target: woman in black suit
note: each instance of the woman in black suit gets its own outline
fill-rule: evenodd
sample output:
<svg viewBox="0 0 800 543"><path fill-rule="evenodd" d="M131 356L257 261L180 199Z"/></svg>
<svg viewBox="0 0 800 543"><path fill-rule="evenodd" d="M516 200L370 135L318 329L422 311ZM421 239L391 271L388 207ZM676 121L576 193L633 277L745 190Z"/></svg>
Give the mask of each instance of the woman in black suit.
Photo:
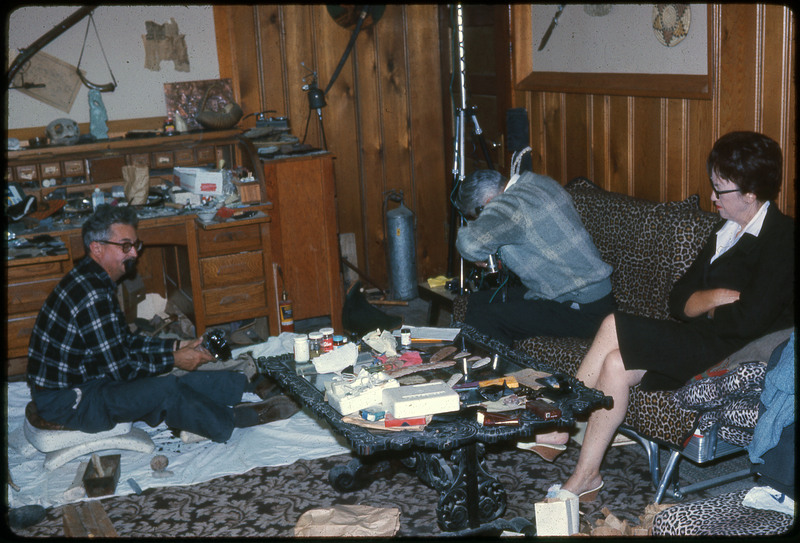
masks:
<svg viewBox="0 0 800 543"><path fill-rule="evenodd" d="M704 248L682 278L675 285L670 296L670 310L679 321L658 320L617 312L605 319L576 375L584 383L613 397L613 408L596 410L590 417L576 470L562 487L586 501L593 500L603 485L599 469L606 450L626 414L630 387L639 384L643 390L675 390L692 378L760 336L792 326L794 322L794 221L780 212L772 201L780 191L782 168L781 149L775 141L761 134L750 132L733 132L722 137L715 144L707 160L707 168L712 186L712 201L725 222L711 235ZM563 446L569 437L564 431L537 436L537 443Z"/></svg>

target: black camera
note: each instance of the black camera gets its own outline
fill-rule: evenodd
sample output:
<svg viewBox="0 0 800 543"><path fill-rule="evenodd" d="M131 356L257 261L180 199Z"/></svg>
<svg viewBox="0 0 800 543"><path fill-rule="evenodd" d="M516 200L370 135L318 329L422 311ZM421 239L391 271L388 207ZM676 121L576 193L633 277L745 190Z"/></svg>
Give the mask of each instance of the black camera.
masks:
<svg viewBox="0 0 800 543"><path fill-rule="evenodd" d="M231 359L232 355L230 347L228 343L226 335L224 331L220 329L209 330L205 335L202 345L217 359L223 361Z"/></svg>

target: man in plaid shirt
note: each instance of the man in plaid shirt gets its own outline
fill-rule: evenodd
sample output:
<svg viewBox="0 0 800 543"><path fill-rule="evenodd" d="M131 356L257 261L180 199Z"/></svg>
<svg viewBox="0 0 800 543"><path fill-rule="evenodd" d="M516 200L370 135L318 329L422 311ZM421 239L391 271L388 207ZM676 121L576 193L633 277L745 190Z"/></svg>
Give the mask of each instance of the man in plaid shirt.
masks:
<svg viewBox="0 0 800 543"><path fill-rule="evenodd" d="M614 310L615 304L611 290L611 266L604 262L580 219L570 196L562 186L550 177L525 171L508 180L495 170L479 170L469 175L460 186L455 205L468 222L459 229L455 245L464 259L482 265L491 255L498 255L503 266L515 274L523 285L508 285L504 302L500 291L482 290L469 294L465 321L480 331L509 345L515 340L539 335L559 337L570 336L590 338L594 336L603 318Z"/></svg>
<svg viewBox="0 0 800 543"><path fill-rule="evenodd" d="M134 268L142 243L137 236L138 220L134 208L102 205L83 223L82 234L86 255L59 283L48 297L37 318L32 332L28 355L27 379L38 413L44 420L72 429L93 433L108 430L118 423L141 420L154 427L164 421L168 426L222 442L229 440L234 427L245 427L264 422L269 405L243 404L247 409L236 409L249 382L243 373L230 371L192 371L215 358L201 345L202 339L178 340L144 336L130 332L116 295L117 282ZM188 371L180 377L170 373L174 367Z"/></svg>

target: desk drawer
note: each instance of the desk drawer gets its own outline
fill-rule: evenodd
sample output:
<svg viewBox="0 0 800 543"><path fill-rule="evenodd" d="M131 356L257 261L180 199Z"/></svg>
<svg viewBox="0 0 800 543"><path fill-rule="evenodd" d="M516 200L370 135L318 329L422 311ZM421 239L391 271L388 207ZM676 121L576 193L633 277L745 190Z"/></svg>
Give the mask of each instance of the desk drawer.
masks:
<svg viewBox="0 0 800 543"><path fill-rule="evenodd" d="M36 318L36 313L18 318L9 319L7 327L7 341L8 339L7 356L10 358L21 356L27 356L27 352L32 331Z"/></svg>
<svg viewBox="0 0 800 543"><path fill-rule="evenodd" d="M251 283L257 281L264 281L265 277L262 252L258 251L204 258L200 260L200 265L203 288L214 288L229 285Z"/></svg>
<svg viewBox="0 0 800 543"><path fill-rule="evenodd" d="M204 290L203 297L207 317L212 317L228 313L236 314L240 320L246 318L249 311L263 311L267 304L266 291L266 286L264 282L255 283Z"/></svg>
<svg viewBox="0 0 800 543"><path fill-rule="evenodd" d="M62 260L17 266L8 266L7 269L8 274L7 279L8 283L34 280L38 278L53 277L61 278L71 267L68 259L68 255L64 255L64 259Z"/></svg>
<svg viewBox="0 0 800 543"><path fill-rule="evenodd" d="M27 283L9 284L7 290L8 308L9 314L17 314L25 312L38 311L42 306L48 296L59 282L61 278L55 278L47 280Z"/></svg>
<svg viewBox="0 0 800 543"><path fill-rule="evenodd" d="M231 254L249 250L257 250L261 249L260 224L250 224L248 225L242 225L235 228L226 228L210 229L198 228L197 232L198 242L198 251L200 256L204 256L224 254Z"/></svg>

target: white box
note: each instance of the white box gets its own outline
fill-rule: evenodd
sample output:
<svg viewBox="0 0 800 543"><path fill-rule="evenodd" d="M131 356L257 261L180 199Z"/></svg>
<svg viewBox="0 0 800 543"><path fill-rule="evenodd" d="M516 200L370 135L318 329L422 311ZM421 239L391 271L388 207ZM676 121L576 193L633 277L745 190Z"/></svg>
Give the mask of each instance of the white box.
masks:
<svg viewBox="0 0 800 543"><path fill-rule="evenodd" d="M340 379L325 383L327 402L343 415L354 413L366 408L381 404L383 392L387 389L395 388L400 386L396 379L381 379L386 375L379 374L370 378L364 370L364 375L360 375L354 382L347 382Z"/></svg>
<svg viewBox="0 0 800 543"><path fill-rule="evenodd" d="M192 168L176 167L172 170L180 186L196 194L209 195L223 195L223 176L222 171L214 171L203 168Z"/></svg>
<svg viewBox="0 0 800 543"><path fill-rule="evenodd" d="M458 411L460 407L459 397L458 393L445 383L440 380L435 382L403 386L389 390L383 391L383 405L387 412L392 414L396 418L407 418L449 412Z"/></svg>
<svg viewBox="0 0 800 543"><path fill-rule="evenodd" d="M579 500L575 496L562 501L544 502L535 503L535 512L536 536L570 536L578 532L580 528L579 523Z"/></svg>

